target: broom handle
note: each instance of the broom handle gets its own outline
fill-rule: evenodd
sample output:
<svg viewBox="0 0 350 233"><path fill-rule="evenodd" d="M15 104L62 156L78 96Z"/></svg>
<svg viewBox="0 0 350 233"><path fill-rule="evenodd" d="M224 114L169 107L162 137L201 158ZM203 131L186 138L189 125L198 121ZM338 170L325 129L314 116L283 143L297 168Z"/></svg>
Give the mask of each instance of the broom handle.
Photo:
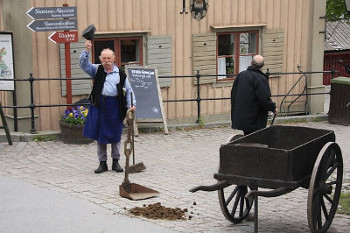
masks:
<svg viewBox="0 0 350 233"><path fill-rule="evenodd" d="M133 151L132 149L133 157L133 165L135 165L135 156L134 141L134 125L135 115L133 121L131 125L132 131L132 145ZM131 107L133 107L133 94L131 91Z"/></svg>

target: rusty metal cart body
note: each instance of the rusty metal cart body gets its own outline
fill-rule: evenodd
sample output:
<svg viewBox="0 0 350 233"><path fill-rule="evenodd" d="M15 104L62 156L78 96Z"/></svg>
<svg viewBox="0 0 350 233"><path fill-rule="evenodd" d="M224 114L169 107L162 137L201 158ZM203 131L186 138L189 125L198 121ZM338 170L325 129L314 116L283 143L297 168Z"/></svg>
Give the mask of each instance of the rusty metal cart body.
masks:
<svg viewBox="0 0 350 233"><path fill-rule="evenodd" d="M219 172L214 174L217 183L209 186L199 186L189 190L192 192L201 191L218 191L220 205L225 218L234 223L239 223L246 219L254 202L254 231L258 232L258 196L273 197L282 195L301 187L308 189L307 214L310 232L326 232L334 217L338 204L341 191L343 171L343 164L341 150L335 142L335 135L333 131L306 127L284 126L272 126L245 136L239 135L232 138L229 143L220 146L220 159ZM231 185L235 185L232 192ZM259 191L258 188L265 188Z"/></svg>

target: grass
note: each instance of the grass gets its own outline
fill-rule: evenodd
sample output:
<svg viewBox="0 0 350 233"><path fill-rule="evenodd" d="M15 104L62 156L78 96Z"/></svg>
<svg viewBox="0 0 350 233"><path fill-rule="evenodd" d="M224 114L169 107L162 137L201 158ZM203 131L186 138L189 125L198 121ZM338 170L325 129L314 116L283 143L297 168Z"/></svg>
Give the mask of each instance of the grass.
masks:
<svg viewBox="0 0 350 233"><path fill-rule="evenodd" d="M350 193L341 193L339 201L339 205L338 208L337 213L341 214L350 215Z"/></svg>
<svg viewBox="0 0 350 233"><path fill-rule="evenodd" d="M38 136L34 137L34 141L36 142L43 141L53 141L57 139L57 136L51 135L52 136L43 135L42 136Z"/></svg>

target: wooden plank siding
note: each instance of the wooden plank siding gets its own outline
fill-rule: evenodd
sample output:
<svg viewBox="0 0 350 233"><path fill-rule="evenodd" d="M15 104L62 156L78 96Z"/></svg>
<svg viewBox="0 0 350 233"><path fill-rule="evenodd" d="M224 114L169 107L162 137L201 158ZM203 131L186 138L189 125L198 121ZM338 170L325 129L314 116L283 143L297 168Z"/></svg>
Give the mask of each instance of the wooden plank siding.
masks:
<svg viewBox="0 0 350 233"><path fill-rule="evenodd" d="M4 30L3 23L3 14L2 10L0 10L0 31L3 31ZM2 0L0 0L0 9L2 9L3 9Z"/></svg>
<svg viewBox="0 0 350 233"><path fill-rule="evenodd" d="M8 102L7 100L7 96L5 91L0 91L0 101L2 105L3 105ZM5 30L3 28L3 15L1 10L0 11L0 31L1 31ZM3 9L2 8L2 0L0 0L0 9ZM6 114L8 110L7 109L3 109L4 113ZM0 121L0 126L2 125L2 121Z"/></svg>
<svg viewBox="0 0 350 233"><path fill-rule="evenodd" d="M171 41L171 36L149 36L147 39L147 65L152 66L158 69L158 76L172 76L172 61L171 50L172 46ZM159 84L161 88L166 87L171 87L171 78L159 78Z"/></svg>
<svg viewBox="0 0 350 233"><path fill-rule="evenodd" d="M71 63L71 78L90 78L88 79L80 79L71 81L72 91L72 95L87 95L91 93L92 87L92 80L90 76L83 71L80 67L79 63L79 59L81 51L85 49L85 40L81 39L76 43L71 43L70 49ZM66 78L66 73L65 50L65 44L60 44L60 68L61 78ZM66 80L61 81L61 86L62 96L66 96ZM91 61L91 55L90 58Z"/></svg>
<svg viewBox="0 0 350 233"><path fill-rule="evenodd" d="M271 72L295 72L299 63L304 71L308 68L308 60L310 33L310 26L308 22L311 18L312 8L316 1L310 0L210 0L207 16L198 22L189 14L179 14L183 7L181 0L31 0L32 6L41 7L62 6L64 2L71 6L78 6L78 30L79 36L89 24L95 24L98 32L111 32L116 33L126 31L145 31L150 39L159 36L169 39L166 49L171 56L165 58L172 62L168 66L172 75L194 75L198 64L205 65L211 70L216 71L216 51L198 51L196 39L199 35L212 35L206 44L215 47L216 32L213 26L258 25L266 24L260 30L260 52L265 53L263 46L267 46L269 42L264 45L264 38L270 38L268 32L275 31L279 41L266 52L267 58L266 62ZM48 36L53 32L33 32L33 76L40 78L56 78L65 74L59 68L65 65L60 58L60 46L49 41ZM197 90L192 78L172 78L161 90L163 100L178 100L195 98ZM36 83L35 103L39 105L46 104L66 104L66 97L62 95L64 91L59 81L41 81ZM168 119L174 119L197 118L197 107L196 102L177 102L175 103L164 103L165 114ZM65 107L60 108L42 108L35 110L39 117L38 130L57 130L59 115L63 113ZM232 84L232 80L225 85L216 85L203 79L200 88L202 98L229 97ZM230 101L203 101L201 105L201 116L207 116L230 112ZM271 79L272 94L283 94L297 79L298 75L289 75ZM152 51L148 50L149 64L156 63L157 58L151 56ZM73 103L87 95L73 95ZM302 90L303 84L302 82L295 91L296 94ZM198 59L193 62L196 56L200 56L204 59ZM189 4L186 0L186 10L188 11ZM147 44L143 50L147 53ZM147 63L146 57L143 63ZM81 53L80 48L77 54Z"/></svg>

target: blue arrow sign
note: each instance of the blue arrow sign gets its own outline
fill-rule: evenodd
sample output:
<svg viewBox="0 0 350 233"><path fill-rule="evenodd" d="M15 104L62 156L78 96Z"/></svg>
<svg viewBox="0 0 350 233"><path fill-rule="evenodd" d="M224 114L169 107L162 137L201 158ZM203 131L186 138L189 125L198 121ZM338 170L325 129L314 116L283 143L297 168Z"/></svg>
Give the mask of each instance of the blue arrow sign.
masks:
<svg viewBox="0 0 350 233"><path fill-rule="evenodd" d="M75 19L69 19L65 20L34 20L26 26L30 29L35 32L46 31L58 31L73 30L77 30L77 20Z"/></svg>
<svg viewBox="0 0 350 233"><path fill-rule="evenodd" d="M47 19L62 18L77 18L77 7L33 7L27 11L27 15L33 19L42 19L49 18Z"/></svg>

